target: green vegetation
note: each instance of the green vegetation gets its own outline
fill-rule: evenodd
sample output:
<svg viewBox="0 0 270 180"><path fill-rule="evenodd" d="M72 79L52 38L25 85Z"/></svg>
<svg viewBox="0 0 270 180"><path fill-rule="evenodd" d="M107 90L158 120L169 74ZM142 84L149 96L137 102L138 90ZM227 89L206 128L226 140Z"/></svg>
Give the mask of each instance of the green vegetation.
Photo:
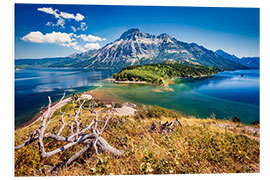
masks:
<svg viewBox="0 0 270 180"><path fill-rule="evenodd" d="M138 111L137 112L134 117L134 118L139 120L140 119L154 118L158 119L162 119L164 117L168 118L172 118L181 117L181 115L180 114L168 109L160 107L161 106L154 105L156 106L145 106Z"/></svg>
<svg viewBox="0 0 270 180"><path fill-rule="evenodd" d="M79 144L68 149L51 157L41 159L39 155L37 142L16 151L15 152L15 176L42 176L49 175L68 176L99 175L154 174L218 173L250 173L259 171L260 152L259 135L249 133L247 129L243 131L246 128L253 128L250 126L226 120L218 120L210 118L206 119L200 119L192 117L184 117L174 111L156 106L141 106L134 116L124 117L115 116L108 122L106 130L103 132L103 136L112 146L124 151L124 156L116 157L106 152L96 155L93 147L87 151L69 166L65 166L56 171L51 174L47 174L45 170L49 167L57 164L63 160L70 158L74 153L80 150L83 146ZM167 134L160 134L158 130L152 131L149 127L153 124L165 123L167 121L172 122L177 115L183 126L174 125L174 130ZM39 125L39 121L29 126L15 131L15 145L21 144ZM61 126L59 123L60 114L56 114L55 118L50 124L47 130L52 133L57 133ZM44 144L47 151L52 150L63 145L61 142L55 142L50 139L44 139ZM85 127L94 116L85 109L82 113L81 125ZM69 103L61 109L66 112L64 119L68 125L71 123L68 114L73 114L72 104ZM106 119L106 112L102 113L103 108L100 106L96 108L100 113L99 116L101 121ZM69 134L69 128L63 130L63 136Z"/></svg>
<svg viewBox="0 0 270 180"><path fill-rule="evenodd" d="M167 81L175 77L183 78L190 77L196 77L207 76L212 75L218 72L216 68L198 65L190 65L178 63L158 63L160 64L155 64L139 65L131 66L124 68L117 73L113 74L114 79L117 81L144 81L149 82L155 84L163 85L167 83Z"/></svg>

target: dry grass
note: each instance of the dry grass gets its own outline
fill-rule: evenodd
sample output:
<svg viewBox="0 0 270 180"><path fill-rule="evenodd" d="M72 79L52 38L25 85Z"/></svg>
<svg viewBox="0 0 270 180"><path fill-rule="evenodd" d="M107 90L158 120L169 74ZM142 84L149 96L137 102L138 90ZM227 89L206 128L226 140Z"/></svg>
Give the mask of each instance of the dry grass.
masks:
<svg viewBox="0 0 270 180"><path fill-rule="evenodd" d="M95 156L93 149L90 149L68 167L66 166L50 174L46 174L43 169L56 164L67 158L71 157L73 153L81 148L79 145L73 147L52 157L46 158L41 160L39 156L36 142L19 150L15 151L15 176L40 176L49 175L74 176L91 175L146 174L168 174L203 173L224 173L255 172L259 172L259 157L260 149L258 139L260 135L252 133L248 130L244 131L240 130L254 127L224 120L206 119L199 119L192 117L180 117L183 127L175 125L174 131L166 135L160 134L158 130L152 132L149 127L153 123L172 121L175 115L181 116L175 112L151 108L152 118L144 114L148 108L144 107L133 117L113 117L110 121L103 136L111 145L125 152L123 156L119 157L115 157L105 152ZM39 125L39 121L30 126L15 131L15 145L22 143ZM58 121L59 115L55 114L55 118L48 129L51 132L57 132L61 125ZM46 138L45 145L48 150L63 145L62 143L56 142ZM85 125L94 117L86 111L83 112L83 125ZM65 109L71 113L73 111L66 105ZM70 129L65 129L64 134L68 134ZM65 116L65 121L69 123L69 117ZM224 124L229 127L223 127Z"/></svg>

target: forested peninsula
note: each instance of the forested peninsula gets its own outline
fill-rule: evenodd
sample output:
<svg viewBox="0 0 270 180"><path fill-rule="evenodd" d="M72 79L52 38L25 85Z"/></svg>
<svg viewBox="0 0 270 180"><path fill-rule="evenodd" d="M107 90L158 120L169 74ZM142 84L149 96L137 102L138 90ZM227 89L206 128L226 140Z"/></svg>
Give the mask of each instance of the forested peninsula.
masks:
<svg viewBox="0 0 270 180"><path fill-rule="evenodd" d="M164 85L168 84L169 81L176 78L194 78L206 76L210 76L219 72L216 68L210 66L194 65L185 64L179 63L170 63L166 62L168 63L149 64L145 65L137 65L131 66L124 68L117 73L113 74L113 78L115 79L115 83L116 82L122 83L121 82L127 83L132 82L132 83L136 82L140 83L142 82L151 83L157 85Z"/></svg>

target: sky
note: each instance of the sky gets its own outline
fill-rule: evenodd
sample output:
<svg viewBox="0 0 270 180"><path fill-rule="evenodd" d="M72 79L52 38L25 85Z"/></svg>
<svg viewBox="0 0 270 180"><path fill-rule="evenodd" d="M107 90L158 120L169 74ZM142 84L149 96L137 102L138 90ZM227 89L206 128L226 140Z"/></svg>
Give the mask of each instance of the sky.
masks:
<svg viewBox="0 0 270 180"><path fill-rule="evenodd" d="M120 6L98 5L77 5L43 4L15 4L15 59L30 58L63 57L68 56L76 52L80 53L88 50L101 48L108 43L115 41L124 32L131 28L138 28L143 32L155 35L166 33L179 40L190 43L196 43L214 51L220 49L240 57L246 57L259 56L260 20L259 13L259 8L226 8L204 7L186 7L146 6Z"/></svg>

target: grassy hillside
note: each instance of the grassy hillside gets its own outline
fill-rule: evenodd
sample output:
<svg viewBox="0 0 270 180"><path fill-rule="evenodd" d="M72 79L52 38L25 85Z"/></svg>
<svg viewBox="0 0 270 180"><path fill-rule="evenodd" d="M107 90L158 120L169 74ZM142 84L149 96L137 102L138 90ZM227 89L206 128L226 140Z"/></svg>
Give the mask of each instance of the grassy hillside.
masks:
<svg viewBox="0 0 270 180"><path fill-rule="evenodd" d="M109 122L105 131L102 135L113 147L124 151L124 156L116 157L106 152L96 155L93 148L84 153L81 157L72 163L69 167L65 166L50 174L46 174L46 168L54 165L70 157L81 148L81 144L73 147L48 158L40 159L38 152L38 146L36 142L21 149L15 151L15 176L32 176L59 175L63 176L70 175L74 176L81 175L107 175L130 174L171 174L194 173L225 173L248 172L259 172L259 166L260 151L259 142L259 125L250 126L226 120L217 120L213 117L208 119L199 119L192 117L183 117L176 112L155 106L143 106L138 108L138 112L134 116L124 117L114 116ZM166 134L161 134L158 129L149 128L154 124L157 125L161 122L169 121L173 121L177 115L183 126L175 125L174 130ZM39 125L39 121L27 127L15 130L15 145L22 143ZM59 122L59 113L54 113L54 119L49 126L48 131L56 133L62 125ZM60 142L56 143L49 139L45 139L44 143L47 150L51 150L62 145ZM86 110L83 110L82 121L83 126L95 117ZM67 103L61 110L73 114L72 105ZM70 122L70 116L65 115L64 118L68 125ZM105 111L100 114L101 119L105 119ZM63 134L68 134L68 129L64 129ZM101 107L97 110L105 110L109 108Z"/></svg>
<svg viewBox="0 0 270 180"><path fill-rule="evenodd" d="M113 74L113 77L118 81L144 81L156 84L158 84L162 85L166 83L166 80L168 80L174 77L178 77L182 78L189 77L193 77L208 76L214 74L218 72L215 68L198 65L191 65L176 63L161 63L157 64L153 64L141 65L131 66L124 68L118 73Z"/></svg>

